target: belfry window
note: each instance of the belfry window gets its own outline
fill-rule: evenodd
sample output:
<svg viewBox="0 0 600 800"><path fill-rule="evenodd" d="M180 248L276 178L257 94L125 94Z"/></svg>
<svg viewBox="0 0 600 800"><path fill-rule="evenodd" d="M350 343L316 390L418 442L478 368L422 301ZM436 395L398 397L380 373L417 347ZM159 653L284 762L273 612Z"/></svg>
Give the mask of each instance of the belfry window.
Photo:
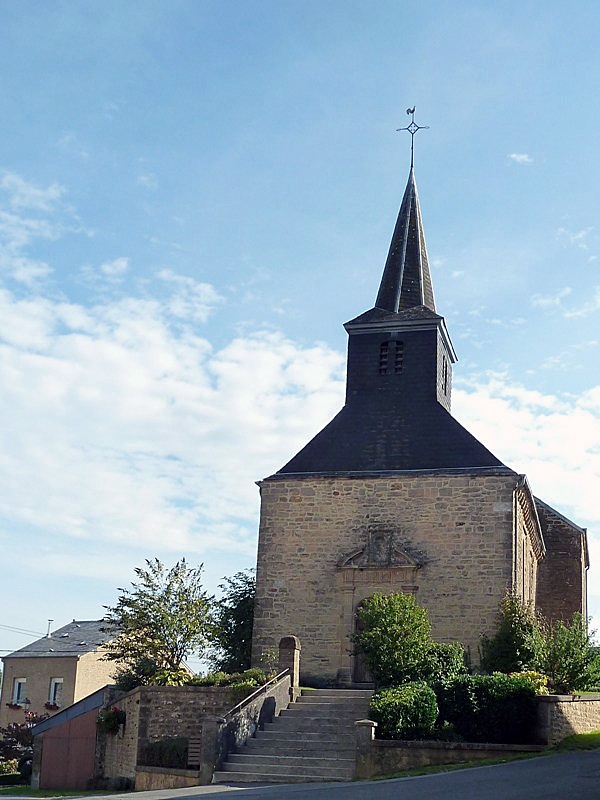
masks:
<svg viewBox="0 0 600 800"><path fill-rule="evenodd" d="M383 375L390 374L401 374L403 370L404 358L404 349L403 342L397 341L387 341L380 344L379 359L379 374Z"/></svg>
<svg viewBox="0 0 600 800"><path fill-rule="evenodd" d="M445 356L443 358L442 377L442 381L443 391L446 395L448 391L448 363Z"/></svg>
<svg viewBox="0 0 600 800"><path fill-rule="evenodd" d="M389 342L384 342L380 344L379 363L379 374L387 374L388 370L389 346Z"/></svg>
<svg viewBox="0 0 600 800"><path fill-rule="evenodd" d="M396 341L395 346L394 373L397 374L401 374L403 370L404 350L403 342L399 341Z"/></svg>

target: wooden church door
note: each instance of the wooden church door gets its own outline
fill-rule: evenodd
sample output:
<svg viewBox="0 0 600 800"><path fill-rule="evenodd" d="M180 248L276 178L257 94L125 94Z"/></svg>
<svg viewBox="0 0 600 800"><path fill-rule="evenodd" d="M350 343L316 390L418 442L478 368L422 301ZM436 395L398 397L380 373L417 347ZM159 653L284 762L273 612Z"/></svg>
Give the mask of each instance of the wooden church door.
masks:
<svg viewBox="0 0 600 800"><path fill-rule="evenodd" d="M365 655L361 652L355 649L353 657L353 672L352 679L354 684L368 683L372 683L372 677L369 671ZM354 629L355 633L359 633L363 630L363 626L358 614L358 607L354 615Z"/></svg>

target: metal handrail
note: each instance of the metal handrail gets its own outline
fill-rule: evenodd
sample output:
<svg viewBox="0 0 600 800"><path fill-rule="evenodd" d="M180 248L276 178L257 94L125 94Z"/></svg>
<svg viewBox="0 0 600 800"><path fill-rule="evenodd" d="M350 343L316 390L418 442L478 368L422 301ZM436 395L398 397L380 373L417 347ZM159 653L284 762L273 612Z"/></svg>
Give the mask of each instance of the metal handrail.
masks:
<svg viewBox="0 0 600 800"><path fill-rule="evenodd" d="M259 687L252 693L231 709L224 714L224 718L226 719L232 716L243 708L263 693L265 693L268 688L274 685L290 674L290 669L287 668L272 678L266 683Z"/></svg>

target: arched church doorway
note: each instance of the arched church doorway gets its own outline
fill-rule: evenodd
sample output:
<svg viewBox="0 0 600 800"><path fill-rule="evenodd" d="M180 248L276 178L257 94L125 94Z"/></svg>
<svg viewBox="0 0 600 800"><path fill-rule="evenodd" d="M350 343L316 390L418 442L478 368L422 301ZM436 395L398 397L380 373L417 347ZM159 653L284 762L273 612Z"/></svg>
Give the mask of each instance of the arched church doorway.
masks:
<svg viewBox="0 0 600 800"><path fill-rule="evenodd" d="M357 649L355 644L353 652L353 661L352 680L354 684L368 684L372 683L372 677L369 671L365 655ZM355 609L354 618L354 633L360 633L364 629L358 613L360 607L360 603Z"/></svg>

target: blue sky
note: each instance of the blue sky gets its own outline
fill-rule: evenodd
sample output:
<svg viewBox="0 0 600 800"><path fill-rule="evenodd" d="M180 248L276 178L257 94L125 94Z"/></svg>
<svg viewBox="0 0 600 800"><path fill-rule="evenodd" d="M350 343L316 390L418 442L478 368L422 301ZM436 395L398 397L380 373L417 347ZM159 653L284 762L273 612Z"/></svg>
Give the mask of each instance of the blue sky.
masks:
<svg viewBox="0 0 600 800"><path fill-rule="evenodd" d="M44 633L47 619L98 618L145 557L204 561L208 586L255 561L259 479L279 469L342 404L346 345L342 323L372 306L408 171L410 136L395 131L409 122L404 109L416 103L416 122L431 127L415 137L417 176L438 309L445 316L457 353L453 411L506 464L528 475L535 493L589 530L591 546L590 607L599 616L600 389L598 327L600 312L598 107L600 14L595 3L521 2L205 2L201 0L42 2L23 1L0 5L0 409L2 413L0 537L3 555L0 650L12 650L30 639L6 626Z"/></svg>

